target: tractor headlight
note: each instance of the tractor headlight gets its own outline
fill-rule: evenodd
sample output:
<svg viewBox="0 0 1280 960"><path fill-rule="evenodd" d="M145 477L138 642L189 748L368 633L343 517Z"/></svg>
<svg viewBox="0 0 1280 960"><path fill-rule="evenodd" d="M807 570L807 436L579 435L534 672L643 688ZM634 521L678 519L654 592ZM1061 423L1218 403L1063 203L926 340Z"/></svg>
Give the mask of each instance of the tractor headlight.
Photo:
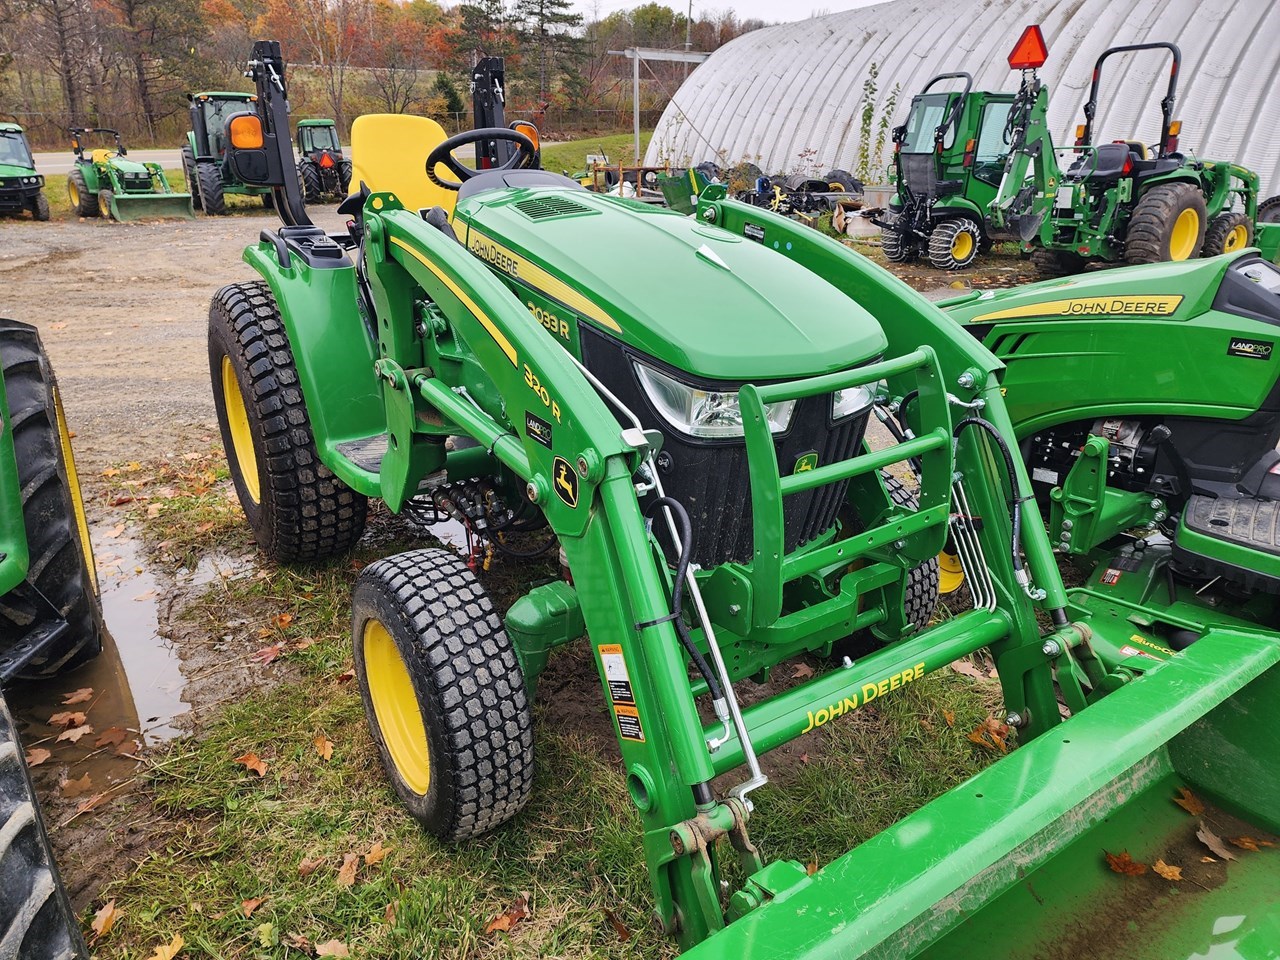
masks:
<svg viewBox="0 0 1280 960"><path fill-rule="evenodd" d="M838 421L850 416L864 413L869 409L873 402L875 394L875 385L862 385L835 391L832 395L832 421Z"/></svg>
<svg viewBox="0 0 1280 960"><path fill-rule="evenodd" d="M744 436L742 416L736 391L715 391L688 385L637 361L635 367L641 384L647 396L668 424L685 435L706 439L740 438ZM794 399L764 405L771 432L780 433L788 429L796 404Z"/></svg>

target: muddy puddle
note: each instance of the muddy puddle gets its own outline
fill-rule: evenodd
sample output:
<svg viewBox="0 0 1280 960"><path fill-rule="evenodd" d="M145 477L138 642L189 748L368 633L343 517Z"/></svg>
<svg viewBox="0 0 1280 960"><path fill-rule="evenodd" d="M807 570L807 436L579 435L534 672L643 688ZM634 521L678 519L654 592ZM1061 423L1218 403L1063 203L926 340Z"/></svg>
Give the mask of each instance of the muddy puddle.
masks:
<svg viewBox="0 0 1280 960"><path fill-rule="evenodd" d="M50 766L63 771L59 779L78 781L87 774L95 792L133 777L140 752L185 732L184 720L192 706L184 697L187 685L178 651L165 631L177 605L200 593L209 583L254 573L254 566L245 559L213 555L202 559L196 567L163 574L152 565L136 532L118 525L94 527L92 533L104 621L103 650L97 658L71 673L40 683L19 683L7 694L12 709L23 725L24 746L51 751ZM82 725L91 728L74 739L58 739L73 728L66 718L55 724L50 718L67 712L85 714Z"/></svg>

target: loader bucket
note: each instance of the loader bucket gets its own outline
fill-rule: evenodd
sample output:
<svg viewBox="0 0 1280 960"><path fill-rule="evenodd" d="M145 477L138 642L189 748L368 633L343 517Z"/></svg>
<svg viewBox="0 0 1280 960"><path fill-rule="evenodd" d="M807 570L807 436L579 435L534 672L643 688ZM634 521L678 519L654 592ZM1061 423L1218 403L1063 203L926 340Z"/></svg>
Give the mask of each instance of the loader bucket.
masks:
<svg viewBox="0 0 1280 960"><path fill-rule="evenodd" d="M1165 664L1126 685L807 878L802 869L784 876L768 900L689 952L687 957L762 960L873 957L882 960L971 960L977 956L1008 960L1260 960L1280 956L1280 848L1267 846L1280 841L1280 644L1264 630L1216 629ZM1180 796L1194 814L1174 802Z"/></svg>
<svg viewBox="0 0 1280 960"><path fill-rule="evenodd" d="M174 218L194 219L191 194L187 193L153 193L117 194L112 197L111 210L114 219L121 222L143 219Z"/></svg>

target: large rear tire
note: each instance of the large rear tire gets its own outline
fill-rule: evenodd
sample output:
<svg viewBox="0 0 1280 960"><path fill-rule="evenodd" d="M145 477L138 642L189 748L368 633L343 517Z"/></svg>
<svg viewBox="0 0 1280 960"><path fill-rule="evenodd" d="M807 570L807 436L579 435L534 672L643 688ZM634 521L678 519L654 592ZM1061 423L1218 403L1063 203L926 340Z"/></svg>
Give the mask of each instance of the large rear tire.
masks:
<svg viewBox="0 0 1280 960"><path fill-rule="evenodd" d="M0 956L22 960L82 960L89 956L55 862L13 719L6 705L0 697L0 874L5 880L0 886Z"/></svg>
<svg viewBox="0 0 1280 960"><path fill-rule="evenodd" d="M982 241L982 227L971 218L964 215L945 219L936 224L929 236L928 257L932 267L943 270L958 270L969 266L978 254Z"/></svg>
<svg viewBox="0 0 1280 960"><path fill-rule="evenodd" d="M270 289L262 280L224 286L214 295L209 314L208 352L216 412L235 488L259 547L275 562L319 561L347 552L361 537L367 520L367 498L350 489L319 460L289 339Z"/></svg>
<svg viewBox="0 0 1280 960"><path fill-rule="evenodd" d="M197 184L202 208L207 215L222 215L226 213L221 174L217 165L211 162L196 162Z"/></svg>
<svg viewBox="0 0 1280 960"><path fill-rule="evenodd" d="M67 182L68 197L73 213L79 217L94 217L98 215L97 196L89 190L83 171L76 167L69 173Z"/></svg>
<svg viewBox="0 0 1280 960"><path fill-rule="evenodd" d="M1204 243L1206 226L1206 204L1200 189L1191 183L1179 182L1153 186L1139 199L1129 222L1125 248L1125 258L1130 264L1186 260L1198 256Z"/></svg>
<svg viewBox="0 0 1280 960"><path fill-rule="evenodd" d="M343 159L338 162L339 180L341 195L340 199L346 197L349 193L352 176L352 164L350 160Z"/></svg>
<svg viewBox="0 0 1280 960"><path fill-rule="evenodd" d="M310 205L317 204L322 200L323 188L319 170L314 162L307 157L299 161L298 168L299 179L302 186L305 202Z"/></svg>
<svg viewBox="0 0 1280 960"><path fill-rule="evenodd" d="M189 143L183 145L181 150L182 158L182 165L187 191L191 194L194 209L198 211L203 209L196 169L196 158Z"/></svg>
<svg viewBox="0 0 1280 960"><path fill-rule="evenodd" d="M517 654L483 588L462 558L448 550L424 549L399 554L371 564L361 572L352 595L354 663L370 728L392 785L412 815L431 833L449 843L464 840L500 827L524 806L533 788L532 712Z"/></svg>
<svg viewBox="0 0 1280 960"><path fill-rule="evenodd" d="M1252 245L1254 236L1253 225L1243 212L1230 212L1220 214L1212 220L1206 232L1200 256L1209 257L1236 252Z"/></svg>
<svg viewBox="0 0 1280 960"><path fill-rule="evenodd" d="M64 619L68 626L61 639L26 664L16 675L32 679L45 678L73 668L96 656L101 651L101 616L92 551L70 439L54 375L35 327L0 319L0 357L22 501L22 511L30 561L25 585L0 598L0 654L13 651L40 629Z"/></svg>
<svg viewBox="0 0 1280 960"><path fill-rule="evenodd" d="M1262 223L1280 223L1280 194L1266 199L1259 203L1257 209L1257 222Z"/></svg>

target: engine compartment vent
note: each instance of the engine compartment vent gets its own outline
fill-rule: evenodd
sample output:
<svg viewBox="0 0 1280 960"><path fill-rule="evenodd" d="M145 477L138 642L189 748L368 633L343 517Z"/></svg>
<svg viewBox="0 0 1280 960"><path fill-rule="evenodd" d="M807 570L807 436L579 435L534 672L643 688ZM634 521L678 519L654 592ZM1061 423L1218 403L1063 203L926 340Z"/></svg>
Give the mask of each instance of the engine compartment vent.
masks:
<svg viewBox="0 0 1280 960"><path fill-rule="evenodd" d="M535 221L597 213L597 211L571 197L560 195L534 196L516 203L514 207L527 217Z"/></svg>

